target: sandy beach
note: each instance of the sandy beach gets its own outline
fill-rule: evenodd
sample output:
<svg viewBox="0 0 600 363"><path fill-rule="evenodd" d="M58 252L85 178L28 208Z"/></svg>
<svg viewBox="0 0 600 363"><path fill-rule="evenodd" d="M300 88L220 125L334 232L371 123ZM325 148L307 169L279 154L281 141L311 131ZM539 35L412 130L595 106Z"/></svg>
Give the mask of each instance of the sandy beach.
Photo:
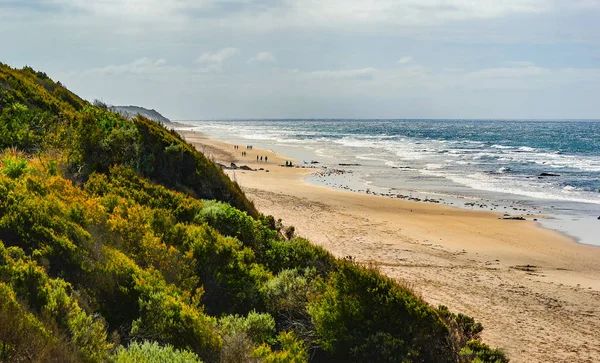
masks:
<svg viewBox="0 0 600 363"><path fill-rule="evenodd" d="M415 202L338 190L306 183L303 178L320 169L280 166L293 159L262 149L247 150L244 144L237 151L232 144L212 139L198 132L180 131L183 137L216 162L249 166L258 171L226 170L231 178L237 181L262 213L282 218L284 225L294 225L298 235L306 237L338 256L351 256L358 261L375 265L384 273L411 287L432 305L445 304L455 311L472 316L484 324L483 340L488 344L504 348L513 362L600 362L600 248L581 244L557 232L542 228L534 221L504 220L499 213L465 210L443 205ZM268 162L256 162L256 155L268 157ZM241 156L242 151L248 152L246 157Z"/></svg>

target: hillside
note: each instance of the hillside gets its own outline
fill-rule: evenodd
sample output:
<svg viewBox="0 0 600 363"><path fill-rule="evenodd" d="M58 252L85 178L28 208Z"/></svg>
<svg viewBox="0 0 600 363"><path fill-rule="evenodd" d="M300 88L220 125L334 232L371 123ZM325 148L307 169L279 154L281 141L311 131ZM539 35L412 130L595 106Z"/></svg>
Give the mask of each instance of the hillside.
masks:
<svg viewBox="0 0 600 363"><path fill-rule="evenodd" d="M335 259L326 251L288 233L274 217L261 215L240 189L214 163L163 126L140 115L130 120L102 105L86 102L40 72L27 68L19 70L0 64L0 263L0 361L146 362L289 362L324 361L507 362L503 353L478 342L482 326L467 316L452 313L446 308L429 306L406 287L350 260Z"/></svg>
<svg viewBox="0 0 600 363"><path fill-rule="evenodd" d="M158 122L166 126L172 126L176 124L153 109L148 109L143 107L135 106L110 106L111 111L116 112L124 116L129 119L134 118L138 115L140 115L151 120Z"/></svg>

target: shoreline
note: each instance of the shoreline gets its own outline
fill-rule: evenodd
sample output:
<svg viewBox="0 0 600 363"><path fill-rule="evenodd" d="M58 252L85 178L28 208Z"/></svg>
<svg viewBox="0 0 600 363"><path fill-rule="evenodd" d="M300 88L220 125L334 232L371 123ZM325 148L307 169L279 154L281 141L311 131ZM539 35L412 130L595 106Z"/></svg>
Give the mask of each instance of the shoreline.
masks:
<svg viewBox="0 0 600 363"><path fill-rule="evenodd" d="M325 178L325 182L344 184L350 179L358 182L363 190L368 187L385 193L394 188L404 194L442 199L448 204L476 210L505 210L512 213L513 208L526 209L526 213L551 217L540 221L544 227L564 232L585 244L600 246L597 230L600 211L600 194L587 187L598 186L599 169L594 173L600 159L579 157L577 151L555 153L556 145L546 148L530 138L497 144L495 138L485 141L485 137L468 137L469 122L419 124L400 120L362 123L348 120L352 127L339 122L325 120L321 123L308 119L298 123L281 121L214 121L194 124L196 130L206 132L218 139L234 143L251 143L309 163L316 159L322 165L347 171L346 175ZM437 133L448 125L456 125L458 134L452 133L443 137ZM468 206L466 202L488 205L483 208ZM384 132L377 128L384 124L391 128ZM310 182L319 182L319 178L309 177ZM374 132L364 135L365 127ZM422 139L419 135L432 135ZM363 131L355 133L352 128Z"/></svg>
<svg viewBox="0 0 600 363"><path fill-rule="evenodd" d="M505 348L513 361L592 361L600 359L600 314L600 250L594 246L578 243L572 238L545 228L535 221L501 220L502 211L495 212L463 209L457 206L411 201L348 191L311 184L305 178L320 169L279 167L289 159L264 149L248 150L249 155L246 159L238 156L230 143L212 139L203 133L179 131L185 138L216 161L238 162L263 171L225 170L235 180L263 213L282 218L285 225L294 225L298 234L324 247L338 257L350 255L360 262L373 264L386 274L411 286L432 305L443 304L474 317L484 325L483 339L489 344ZM268 155L269 163L255 163L255 154ZM242 145L237 153L247 150Z"/></svg>

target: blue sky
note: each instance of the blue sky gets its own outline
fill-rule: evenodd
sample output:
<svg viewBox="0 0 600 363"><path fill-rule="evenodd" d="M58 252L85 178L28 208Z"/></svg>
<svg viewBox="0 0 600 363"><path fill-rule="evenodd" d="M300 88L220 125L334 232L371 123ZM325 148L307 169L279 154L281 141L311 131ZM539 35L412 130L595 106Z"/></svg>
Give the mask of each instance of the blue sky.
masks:
<svg viewBox="0 0 600 363"><path fill-rule="evenodd" d="M111 104L133 104L156 109L172 119L291 117L368 118L600 118L600 0L282 0L0 0L0 61L18 67L29 65L44 71L86 99L100 99Z"/></svg>

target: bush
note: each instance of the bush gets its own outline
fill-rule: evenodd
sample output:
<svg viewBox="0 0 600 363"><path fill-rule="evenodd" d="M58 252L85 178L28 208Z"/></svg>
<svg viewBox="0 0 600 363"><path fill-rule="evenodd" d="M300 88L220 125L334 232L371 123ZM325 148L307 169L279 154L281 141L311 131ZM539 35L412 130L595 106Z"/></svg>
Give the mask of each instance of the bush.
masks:
<svg viewBox="0 0 600 363"><path fill-rule="evenodd" d="M470 340L466 345L460 352L461 357L463 361L467 362L480 363L508 363L509 361L505 354L502 350L498 349L493 349L486 345L480 342L475 340Z"/></svg>
<svg viewBox="0 0 600 363"><path fill-rule="evenodd" d="M103 319L95 319L84 311L74 299L67 293L72 289L69 284L60 279L52 279L47 276L43 268L23 257L25 253L16 249L7 249L0 241L0 281L11 287L16 298L29 306L34 313L47 319L47 325L55 326L56 331L65 332L65 338L77 353L78 359L87 362L97 362L105 360L112 345L106 341L105 325ZM43 334L42 330L37 329L38 334ZM26 319L31 323L31 318ZM48 343L53 343L51 338Z"/></svg>
<svg viewBox="0 0 600 363"><path fill-rule="evenodd" d="M264 313L259 313L252 311L245 318L238 315L227 315L219 319L219 329L223 335L232 335L240 333L243 333L249 336L252 341L258 344L269 342L275 332L275 321L271 315Z"/></svg>
<svg viewBox="0 0 600 363"><path fill-rule="evenodd" d="M76 353L72 351L62 336L56 336L45 328L44 324L18 303L14 291L4 283L0 281L0 362L7 362L33 361L40 362L53 360L63 362L77 362L78 358Z"/></svg>
<svg viewBox="0 0 600 363"><path fill-rule="evenodd" d="M258 344L267 344L272 341L275 331L275 320L268 314L261 314L254 312L250 312L247 317L241 317L237 315L228 315L219 319L219 328L223 337L223 345L221 349L220 358L221 362L251 362L257 360L252 358L252 353Z"/></svg>
<svg viewBox="0 0 600 363"><path fill-rule="evenodd" d="M324 276L335 269L335 260L333 256L323 248L314 245L307 240L302 238L295 238L289 241L277 240L271 240L268 248L265 253L264 263L272 272L277 273L285 269L293 269L297 267L310 267L315 268L318 273Z"/></svg>
<svg viewBox="0 0 600 363"><path fill-rule="evenodd" d="M263 224L249 216L246 212L242 212L227 204L214 201L205 201L203 208L194 221L199 224L206 222L212 227L219 231L222 235L235 237L258 253L262 253L265 248L264 244L268 238L274 238L277 232L266 229Z"/></svg>
<svg viewBox="0 0 600 363"><path fill-rule="evenodd" d="M452 361L452 353L446 345L445 340L448 330L435 311L410 291L400 286L392 280L376 272L347 261L340 261L338 270L332 274L324 294L310 302L308 310L314 324L320 346L337 359L349 361L395 361L420 360L441 362Z"/></svg>
<svg viewBox="0 0 600 363"><path fill-rule="evenodd" d="M273 351L271 347L265 344L255 349L252 355L253 357L260 358L262 362L269 363L303 363L308 362L308 353L303 342L295 337L293 333L289 332L282 332L277 338L277 343L281 349Z"/></svg>
<svg viewBox="0 0 600 363"><path fill-rule="evenodd" d="M285 237L289 240L290 240L294 237L295 233L295 228L294 226L290 226L285 229Z"/></svg>
<svg viewBox="0 0 600 363"><path fill-rule="evenodd" d="M114 356L113 360L117 363L135 363L139 362L150 363L163 363L167 362L172 363L202 363L196 354L188 351L175 349L171 345L161 346L156 342L143 341L142 343L132 342L127 348L119 347Z"/></svg>
<svg viewBox="0 0 600 363"><path fill-rule="evenodd" d="M289 319L298 318L306 315L306 308L310 298L318 295L323 292L325 286L322 279L318 276L314 268L307 268L301 272L296 269L282 271L275 277L269 280L265 286L264 292L267 303L267 308L273 313L282 314L286 315ZM291 328L291 326L283 328L285 330Z"/></svg>
<svg viewBox="0 0 600 363"><path fill-rule="evenodd" d="M23 158L17 156L7 155L5 154L3 161L3 168L2 173L11 178L18 178L24 174L28 171L27 165L27 160Z"/></svg>
<svg viewBox="0 0 600 363"><path fill-rule="evenodd" d="M210 227L190 226L185 231L183 237L183 245L187 246L196 262L196 273L206 293L202 301L210 314L218 315L224 313L245 314L254 309L262 309L264 303L261 288L271 275L262 266L256 263L253 251L241 245L239 241L233 238L226 238L221 236ZM227 304L222 303L227 300Z"/></svg>
<svg viewBox="0 0 600 363"><path fill-rule="evenodd" d="M279 330L293 331L296 336L303 340L309 350L313 351L318 348L318 343L314 331L314 325L307 309L309 302L324 292L325 286L323 279L317 275L315 268L307 268L300 272L296 269L290 270L283 270L274 278L268 281L264 288L265 300L267 303L267 310L277 317L278 325Z"/></svg>

